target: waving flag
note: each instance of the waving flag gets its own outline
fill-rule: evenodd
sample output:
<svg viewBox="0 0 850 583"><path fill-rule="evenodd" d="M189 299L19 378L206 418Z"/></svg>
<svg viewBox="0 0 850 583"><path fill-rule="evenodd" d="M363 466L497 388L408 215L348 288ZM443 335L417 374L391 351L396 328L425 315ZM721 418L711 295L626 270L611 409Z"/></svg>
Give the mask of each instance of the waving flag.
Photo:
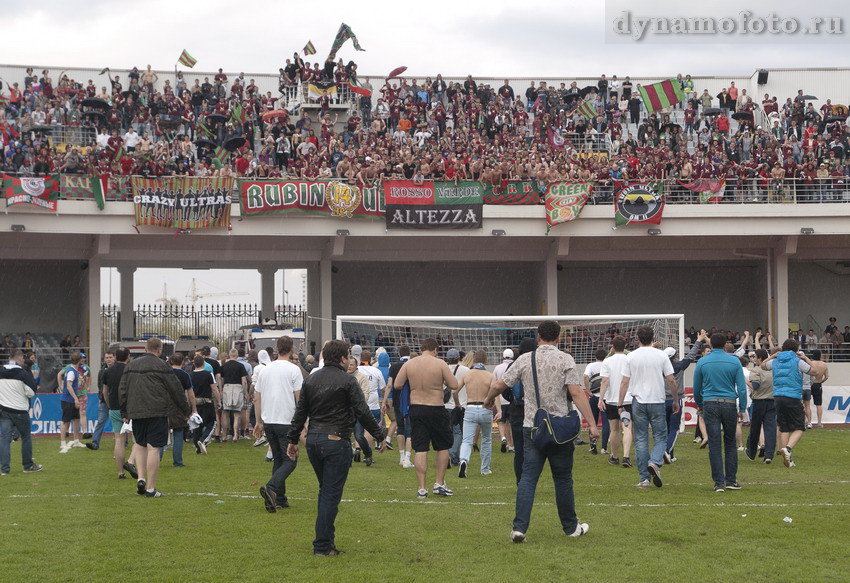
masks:
<svg viewBox="0 0 850 583"><path fill-rule="evenodd" d="M328 59L335 59L337 52L347 40L351 39L356 51L364 51L360 45L356 36L348 25L344 23L342 23L338 32L333 42L332 48L329 55Z"/></svg>
<svg viewBox="0 0 850 583"><path fill-rule="evenodd" d="M308 40L308 42L303 49L303 52L305 56L316 54L316 50L312 42Z"/></svg>
<svg viewBox="0 0 850 583"><path fill-rule="evenodd" d="M355 93L364 97L371 97L372 93L372 89L367 87L361 82L357 79L352 76L349 80L349 86L351 90Z"/></svg>
<svg viewBox="0 0 850 583"><path fill-rule="evenodd" d="M678 181L679 185L691 191L699 194L699 199L701 203L716 203L723 199L725 193L726 179L714 180L716 179L699 179L689 183Z"/></svg>
<svg viewBox="0 0 850 583"><path fill-rule="evenodd" d="M595 107L588 101L584 100L579 100L579 104L573 113L577 113L587 120L590 121L596 118L598 114Z"/></svg>
<svg viewBox="0 0 850 583"><path fill-rule="evenodd" d="M686 96L678 80L672 79L668 79L657 83L638 87L640 95L647 110L650 113L670 107L686 99Z"/></svg>
<svg viewBox="0 0 850 583"><path fill-rule="evenodd" d="M178 59L178 63L189 68L193 68L198 61L194 58L184 49Z"/></svg>

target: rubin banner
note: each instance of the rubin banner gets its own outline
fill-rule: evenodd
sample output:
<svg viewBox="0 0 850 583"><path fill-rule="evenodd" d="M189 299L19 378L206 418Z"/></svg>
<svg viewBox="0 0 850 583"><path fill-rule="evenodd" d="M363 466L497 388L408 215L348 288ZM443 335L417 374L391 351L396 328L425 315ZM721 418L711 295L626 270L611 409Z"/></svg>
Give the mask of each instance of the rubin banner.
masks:
<svg viewBox="0 0 850 583"><path fill-rule="evenodd" d="M386 207L386 229L482 229L483 199L479 184L463 186L463 183L426 181L419 185L409 181L388 181L383 184Z"/></svg>
<svg viewBox="0 0 850 583"><path fill-rule="evenodd" d="M228 227L230 222L233 182L233 178L195 178L181 177L149 179L138 177L132 177L132 186L136 220L136 225L147 225L181 229L193 229L217 227Z"/></svg>
<svg viewBox="0 0 850 583"><path fill-rule="evenodd" d="M298 212L303 212L343 217L380 218L384 216L383 198L377 187L363 188L336 181L324 182L277 180L266 181L240 180L241 213L243 217L249 216Z"/></svg>

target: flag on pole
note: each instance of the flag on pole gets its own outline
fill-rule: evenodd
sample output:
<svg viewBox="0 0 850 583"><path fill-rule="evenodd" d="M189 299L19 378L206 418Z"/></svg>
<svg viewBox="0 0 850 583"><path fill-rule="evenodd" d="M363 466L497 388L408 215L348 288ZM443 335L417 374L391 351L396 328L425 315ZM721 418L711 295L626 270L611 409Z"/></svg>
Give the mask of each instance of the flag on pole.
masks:
<svg viewBox="0 0 850 583"><path fill-rule="evenodd" d="M356 36L348 25L344 23L342 23L338 32L335 38L328 58L333 60L336 56L336 54L341 47L347 40L351 39L356 51L364 51L360 45Z"/></svg>
<svg viewBox="0 0 850 583"><path fill-rule="evenodd" d="M579 100L579 103L574 112L577 113L587 120L590 121L596 118L598 114L595 107L587 100Z"/></svg>
<svg viewBox="0 0 850 583"><path fill-rule="evenodd" d="M308 42L303 49L304 55L307 56L315 54L317 52L312 42L308 40Z"/></svg>
<svg viewBox="0 0 850 583"><path fill-rule="evenodd" d="M184 49L178 59L178 63L184 66L189 68L193 68L197 62L197 59L194 58Z"/></svg>
<svg viewBox="0 0 850 583"><path fill-rule="evenodd" d="M92 190L95 201L99 210L103 212L105 204L105 195L108 190L109 180L109 175L102 175L92 177Z"/></svg>
<svg viewBox="0 0 850 583"><path fill-rule="evenodd" d="M222 146L218 146L215 150L213 155L212 162L218 170L220 169L224 164L228 162L230 157L231 153Z"/></svg>
<svg viewBox="0 0 850 583"><path fill-rule="evenodd" d="M111 72L110 71L109 67L105 67L100 71L99 75L103 75L109 72Z"/></svg>
<svg viewBox="0 0 850 583"><path fill-rule="evenodd" d="M232 110L230 117L228 121L234 124L242 124L244 121L244 115L243 108L241 103L236 103Z"/></svg>
<svg viewBox="0 0 850 583"><path fill-rule="evenodd" d="M640 95L647 110L650 113L670 107L686 99L686 95L682 89L680 83L674 79L669 79L656 83L638 87Z"/></svg>
<svg viewBox="0 0 850 583"><path fill-rule="evenodd" d="M216 136L212 131L204 122L199 120L196 125L196 130L197 128L198 133L202 134L210 138L215 138Z"/></svg>
<svg viewBox="0 0 850 583"><path fill-rule="evenodd" d="M350 77L349 80L349 86L351 90L355 93L364 97L371 97L372 93L372 89L367 87L360 81L354 77Z"/></svg>
<svg viewBox="0 0 850 583"><path fill-rule="evenodd" d="M337 92L336 84L332 81L313 81L308 84L308 96L313 99L318 99L324 96L331 96L336 94Z"/></svg>

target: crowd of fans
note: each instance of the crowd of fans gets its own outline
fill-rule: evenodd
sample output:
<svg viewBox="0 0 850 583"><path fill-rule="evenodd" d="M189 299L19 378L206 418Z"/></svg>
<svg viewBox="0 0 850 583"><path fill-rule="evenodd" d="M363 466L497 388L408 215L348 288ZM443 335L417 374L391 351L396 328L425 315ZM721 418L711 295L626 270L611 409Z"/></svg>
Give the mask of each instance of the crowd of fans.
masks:
<svg viewBox="0 0 850 583"><path fill-rule="evenodd" d="M818 109L802 91L782 101L765 93L761 101L731 83L716 96L697 89L689 74L677 79L688 99L669 110L647 115L633 81L602 75L595 85L532 83L522 90L506 82L495 88L468 77L462 84L441 78L387 80L370 98L354 95L344 120L330 110L357 74L355 62L304 63L296 53L280 71L280 96L264 93L242 73L232 78L222 71L189 85L178 72L175 85L150 69L132 71L124 78L107 71L109 84L98 87L92 78L83 83L64 75L55 83L47 69L37 75L31 70L0 92L0 163L4 172L29 174L68 173L281 177L312 179L334 177L370 186L383 179L475 180L499 190L507 180L537 180L540 186L563 180L589 181L595 185L594 202L608 201L617 186L625 181L671 179L671 199L697 196L675 183L705 179L726 180L725 200L785 199L792 190L800 201L842 200L848 173L847 107L825 100ZM72 147L49 139L52 125L90 128L88 143ZM337 84L337 97L310 98L305 87L321 79ZM589 103L598 115L589 121L576 111L580 103ZM611 155L592 155L602 142ZM285 106L296 102L301 111L288 111ZM372 89L368 77L357 84Z"/></svg>

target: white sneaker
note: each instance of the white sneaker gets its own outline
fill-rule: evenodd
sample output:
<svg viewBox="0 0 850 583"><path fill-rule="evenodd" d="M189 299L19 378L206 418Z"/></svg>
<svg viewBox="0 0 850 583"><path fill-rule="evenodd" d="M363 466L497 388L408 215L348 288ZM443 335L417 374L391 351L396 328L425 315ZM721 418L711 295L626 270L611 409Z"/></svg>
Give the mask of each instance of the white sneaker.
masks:
<svg viewBox="0 0 850 583"><path fill-rule="evenodd" d="M809 422L808 424L807 422L805 428L808 430L812 429L812 423Z"/></svg>
<svg viewBox="0 0 850 583"><path fill-rule="evenodd" d="M70 451L71 447L71 446L67 444L65 445L60 447L59 453L62 454L68 453Z"/></svg>
<svg viewBox="0 0 850 583"><path fill-rule="evenodd" d="M585 523L578 524L576 529L573 533L568 536L572 537L579 537L585 535L589 530L589 524Z"/></svg>
<svg viewBox="0 0 850 583"><path fill-rule="evenodd" d="M84 448L87 446L78 440L74 440L74 441L70 443L70 447L80 448Z"/></svg>
<svg viewBox="0 0 850 583"><path fill-rule="evenodd" d="M258 447L263 445L267 443L267 437L263 435L253 443L253 447Z"/></svg>
<svg viewBox="0 0 850 583"><path fill-rule="evenodd" d="M525 543L526 539L525 533L515 530L511 532L511 538L512 542L517 543Z"/></svg>
<svg viewBox="0 0 850 583"><path fill-rule="evenodd" d="M741 452L745 451L745 447L739 447L736 449L740 452Z"/></svg>
<svg viewBox="0 0 850 583"><path fill-rule="evenodd" d="M405 459L401 464L402 468L406 469L410 469L415 467L414 464L409 461L410 460Z"/></svg>

